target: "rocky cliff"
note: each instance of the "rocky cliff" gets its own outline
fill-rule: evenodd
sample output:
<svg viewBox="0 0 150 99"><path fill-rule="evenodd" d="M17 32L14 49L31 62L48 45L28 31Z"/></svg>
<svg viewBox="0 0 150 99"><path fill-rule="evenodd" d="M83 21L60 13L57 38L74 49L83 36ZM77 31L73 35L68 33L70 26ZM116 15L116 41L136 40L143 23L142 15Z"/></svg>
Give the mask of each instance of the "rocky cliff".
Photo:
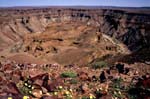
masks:
<svg viewBox="0 0 150 99"><path fill-rule="evenodd" d="M40 8L38 9L20 9L22 10L16 9L0 9L0 45L1 49L5 47L13 44L19 40L27 33L34 33L41 32L45 30L45 27L52 22L62 22L68 20L66 21L74 22L81 21L86 22L87 25L93 25L98 27L100 29L97 31L104 33L121 41L128 46L129 49L133 51L141 48L144 46L149 46L150 42L148 39L150 36L150 28L149 30L150 24L150 14L142 14L142 12L137 12L135 13L127 11L122 10L100 9L81 9L73 8L75 9L67 8Z"/></svg>

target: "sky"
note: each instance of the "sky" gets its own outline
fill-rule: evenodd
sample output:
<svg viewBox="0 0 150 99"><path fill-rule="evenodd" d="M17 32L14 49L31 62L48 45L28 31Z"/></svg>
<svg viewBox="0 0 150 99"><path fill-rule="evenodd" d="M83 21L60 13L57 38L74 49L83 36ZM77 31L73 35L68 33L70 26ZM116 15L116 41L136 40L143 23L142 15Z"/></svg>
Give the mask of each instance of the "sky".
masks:
<svg viewBox="0 0 150 99"><path fill-rule="evenodd" d="M6 7L21 6L114 6L129 7L142 7L147 6L145 7L150 7L150 0L0 0L0 7Z"/></svg>

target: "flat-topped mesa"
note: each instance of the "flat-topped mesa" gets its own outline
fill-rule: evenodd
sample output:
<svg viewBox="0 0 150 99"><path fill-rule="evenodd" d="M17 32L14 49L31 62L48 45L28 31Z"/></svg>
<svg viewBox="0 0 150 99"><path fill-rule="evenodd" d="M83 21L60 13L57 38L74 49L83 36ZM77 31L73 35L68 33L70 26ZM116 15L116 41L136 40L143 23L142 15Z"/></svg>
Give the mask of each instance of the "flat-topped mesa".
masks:
<svg viewBox="0 0 150 99"><path fill-rule="evenodd" d="M0 9L0 39L1 43L0 44L0 48L2 49L16 43L16 42L20 41L25 34L30 33L40 33L44 31L45 31L46 27L51 25L54 22L58 23L62 23L66 21L71 23L78 22L84 22L86 26L87 25L90 26L94 26L98 28L98 31L108 35L122 42L126 45L127 45L130 50L133 51L137 50L145 46L146 46L150 45L150 41L148 39L150 36L150 28L149 30L150 22L150 18L149 10L143 11L145 10L141 10L144 12L140 12L140 9L126 9L122 10L118 8L114 9L96 9L80 8L82 9L76 8L57 8L53 7L55 8L40 8L20 9L15 8L13 9Z"/></svg>

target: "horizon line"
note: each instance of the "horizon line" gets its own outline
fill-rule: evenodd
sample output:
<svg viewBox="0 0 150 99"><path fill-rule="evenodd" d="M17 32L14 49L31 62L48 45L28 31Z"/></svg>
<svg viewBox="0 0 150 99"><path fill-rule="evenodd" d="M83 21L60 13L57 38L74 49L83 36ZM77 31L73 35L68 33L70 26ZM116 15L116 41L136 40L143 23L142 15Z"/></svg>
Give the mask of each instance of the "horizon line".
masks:
<svg viewBox="0 0 150 99"><path fill-rule="evenodd" d="M19 6L0 6L0 8L9 8L22 7L115 7L128 8L145 8L143 7L147 8L150 8L150 6L115 6L111 5L113 6L107 5L109 6L105 5L107 6L101 5L23 5Z"/></svg>

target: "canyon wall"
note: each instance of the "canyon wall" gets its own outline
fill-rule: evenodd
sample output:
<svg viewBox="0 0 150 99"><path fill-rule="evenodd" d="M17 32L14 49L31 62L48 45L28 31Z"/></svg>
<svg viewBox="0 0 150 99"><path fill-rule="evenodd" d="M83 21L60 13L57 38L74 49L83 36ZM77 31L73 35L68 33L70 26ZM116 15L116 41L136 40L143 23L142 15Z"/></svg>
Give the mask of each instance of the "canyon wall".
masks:
<svg viewBox="0 0 150 99"><path fill-rule="evenodd" d="M53 24L53 22L62 22L66 21L71 22L80 22L82 21L86 23L86 25L93 26L93 25L97 27L99 32L104 33L110 36L119 40L128 46L128 47L131 51L135 51L144 47L146 47L150 45L150 39L149 41L150 35L150 14L146 14L141 12L131 12L123 10L115 9L114 10L108 9L92 9L62 8L40 8L36 9L32 8L34 9L0 9L0 50L2 50L7 47L17 42L22 40L23 36L28 33L38 33L43 32L48 25Z"/></svg>

